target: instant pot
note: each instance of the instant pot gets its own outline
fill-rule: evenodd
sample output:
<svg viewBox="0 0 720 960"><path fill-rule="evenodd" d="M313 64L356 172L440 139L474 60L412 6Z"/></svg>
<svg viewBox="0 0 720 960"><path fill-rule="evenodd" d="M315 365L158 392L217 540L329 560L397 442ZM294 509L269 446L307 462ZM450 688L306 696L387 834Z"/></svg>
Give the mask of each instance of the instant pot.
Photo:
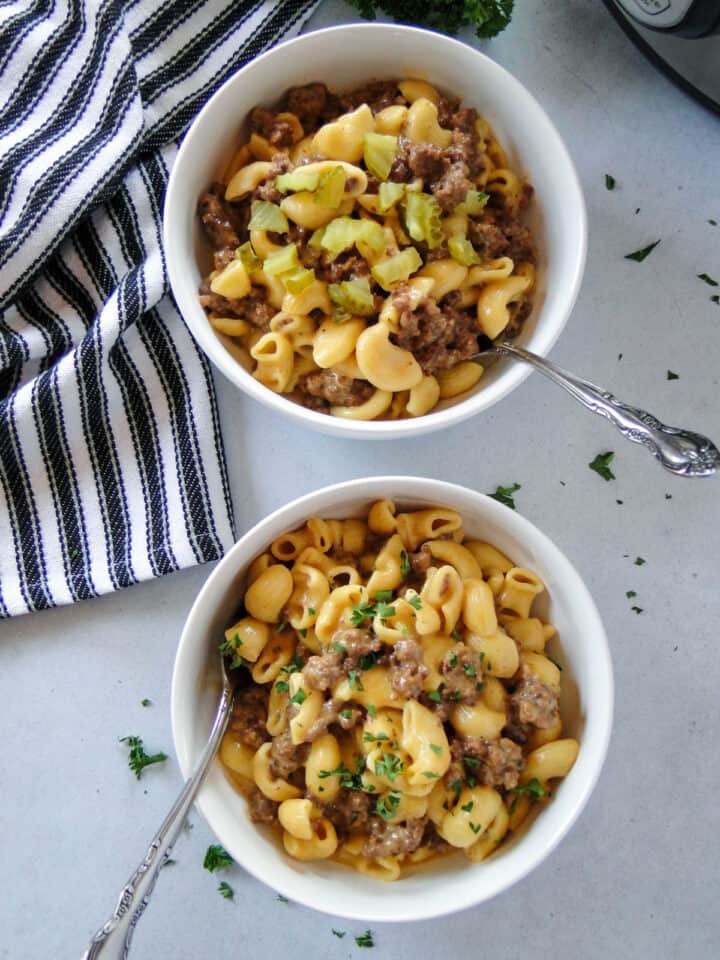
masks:
<svg viewBox="0 0 720 960"><path fill-rule="evenodd" d="M720 0L605 0L606 4L625 32L650 60L676 83L711 109L720 112Z"/></svg>

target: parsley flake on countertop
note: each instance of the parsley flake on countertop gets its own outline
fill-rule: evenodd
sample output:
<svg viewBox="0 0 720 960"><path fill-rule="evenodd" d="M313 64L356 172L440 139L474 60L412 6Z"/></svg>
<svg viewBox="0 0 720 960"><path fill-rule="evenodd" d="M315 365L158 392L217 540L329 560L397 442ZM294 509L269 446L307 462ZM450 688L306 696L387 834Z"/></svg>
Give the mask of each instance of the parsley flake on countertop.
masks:
<svg viewBox="0 0 720 960"><path fill-rule="evenodd" d="M287 904L289 902L288 898L284 896L281 894L277 894L275 899L279 902Z"/></svg>
<svg viewBox="0 0 720 960"><path fill-rule="evenodd" d="M588 464L589 468L599 474L604 480L609 481L616 478L608 466L614 457L614 452L609 451L602 454L599 454Z"/></svg>
<svg viewBox="0 0 720 960"><path fill-rule="evenodd" d="M626 597L629 599L635 598L637 596L636 591L632 590L630 590L626 592Z"/></svg>
<svg viewBox="0 0 720 960"><path fill-rule="evenodd" d="M697 278L703 280L707 284L711 286L716 287L719 285L718 282L711 277L706 273L697 274Z"/></svg>
<svg viewBox="0 0 720 960"><path fill-rule="evenodd" d="M120 742L127 743L130 749L128 760L128 764L130 768L135 774L137 779L141 779L142 773L145 767L167 760L167 756L164 752L159 752L153 755L147 755L144 750L142 738L135 736L128 736L120 738Z"/></svg>
<svg viewBox="0 0 720 960"><path fill-rule="evenodd" d="M365 948L370 948L375 946L372 934L372 931L368 929L364 934L355 937L355 941L358 947Z"/></svg>
<svg viewBox="0 0 720 960"><path fill-rule="evenodd" d="M715 294L710 297L710 301L716 304L716 305L720 305L720 295Z"/></svg>
<svg viewBox="0 0 720 960"><path fill-rule="evenodd" d="M667 370L667 380L675 380L679 379L679 375L671 370Z"/></svg>
<svg viewBox="0 0 720 960"><path fill-rule="evenodd" d="M151 705L152 705L152 701L148 698L143 698L142 702L141 700L141 704L143 707L147 707Z"/></svg>
<svg viewBox="0 0 720 960"><path fill-rule="evenodd" d="M643 608L641 608L638 606L632 606L631 608L635 613L639 615L643 612Z"/></svg>
<svg viewBox="0 0 720 960"><path fill-rule="evenodd" d="M658 240L650 244L645 247L624 256L624 258L638 263L643 262L661 241L659 238Z"/></svg>
<svg viewBox="0 0 720 960"><path fill-rule="evenodd" d="M616 185L616 180L613 176L609 174L605 174L605 184L607 191L613 191Z"/></svg>
<svg viewBox="0 0 720 960"><path fill-rule="evenodd" d="M717 226L717 221L714 219L709 219L708 218L707 223L714 226Z"/></svg>
<svg viewBox="0 0 720 960"><path fill-rule="evenodd" d="M221 881L218 887L218 891L223 898L230 900L234 900L234 889L225 881Z"/></svg>
<svg viewBox="0 0 720 960"><path fill-rule="evenodd" d="M645 564L647 560L639 556L634 560L634 565L641 566Z"/></svg>
<svg viewBox="0 0 720 960"><path fill-rule="evenodd" d="M331 928L332 930L332 934L338 938L343 938L347 935L345 931L340 931L333 928Z"/></svg>
<svg viewBox="0 0 720 960"><path fill-rule="evenodd" d="M498 486L494 493L489 494L490 497L507 506L512 509L516 509L516 507L513 494L521 488L521 484L514 483L510 486L506 487Z"/></svg>
<svg viewBox="0 0 720 960"><path fill-rule="evenodd" d="M232 857L220 844L213 844L208 847L203 862L203 867L211 873L224 868L235 863Z"/></svg>

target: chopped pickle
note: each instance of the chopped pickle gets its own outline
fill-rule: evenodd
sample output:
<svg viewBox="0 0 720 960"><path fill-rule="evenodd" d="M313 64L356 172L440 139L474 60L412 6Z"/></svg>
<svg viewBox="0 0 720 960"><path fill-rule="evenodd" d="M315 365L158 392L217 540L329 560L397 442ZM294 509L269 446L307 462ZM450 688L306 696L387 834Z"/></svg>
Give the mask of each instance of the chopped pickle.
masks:
<svg viewBox="0 0 720 960"><path fill-rule="evenodd" d="M405 190L405 184L392 182L382 182L379 187L377 209L379 213L386 213L403 197Z"/></svg>
<svg viewBox="0 0 720 960"><path fill-rule="evenodd" d="M329 285L328 292L332 302L343 311L356 316L370 316L376 312L374 300L367 277L360 277Z"/></svg>
<svg viewBox="0 0 720 960"><path fill-rule="evenodd" d="M267 231L279 233L287 233L289 229L288 221L284 213L279 206L268 201L253 201L251 207L251 217L248 226L248 230L254 230Z"/></svg>
<svg viewBox="0 0 720 960"><path fill-rule="evenodd" d="M425 193L416 193L410 192L407 196L405 203L405 216L408 233L416 241L426 243L429 249L434 249L442 245L444 237L441 222L441 209L435 197Z"/></svg>
<svg viewBox="0 0 720 960"><path fill-rule="evenodd" d="M343 198L345 188L346 176L345 171L342 166L337 166L332 169L326 171L320 175L314 199L317 204L334 209L339 206Z"/></svg>
<svg viewBox="0 0 720 960"><path fill-rule="evenodd" d="M480 215L483 211L489 198L489 194L473 190L469 190L464 201L455 208L455 212L464 213L471 215Z"/></svg>
<svg viewBox="0 0 720 960"><path fill-rule="evenodd" d="M264 262L263 267L265 273L272 276L276 276L291 270L297 269L300 265L298 258L296 245L292 243L268 255Z"/></svg>
<svg viewBox="0 0 720 960"><path fill-rule="evenodd" d="M320 242L322 249L336 254L348 249L360 241L367 243L373 249L380 251L385 247L385 237L381 225L375 221L367 219L353 219L347 216L342 216L334 219L326 226L324 234Z"/></svg>
<svg viewBox="0 0 720 960"><path fill-rule="evenodd" d="M466 236L458 234L448 239L448 249L452 258L458 263L464 266L470 266L476 264L480 264L482 260Z"/></svg>
<svg viewBox="0 0 720 960"><path fill-rule="evenodd" d="M310 285L315 279L315 275L314 270L301 267L293 271L283 274L280 279L288 293L295 295L300 293Z"/></svg>
<svg viewBox="0 0 720 960"><path fill-rule="evenodd" d="M322 249L322 241L327 227L321 227L313 232L308 242L308 246L313 249L320 250Z"/></svg>
<svg viewBox="0 0 720 960"><path fill-rule="evenodd" d="M396 255L373 266L371 272L373 277L383 289L389 292L396 283L406 280L417 270L422 266L422 259L415 247L408 247Z"/></svg>
<svg viewBox="0 0 720 960"><path fill-rule="evenodd" d="M374 133L364 133L364 159L367 169L375 176L381 180L386 180L390 172L397 150L397 137Z"/></svg>
<svg viewBox="0 0 720 960"><path fill-rule="evenodd" d="M242 261L249 274L256 270L261 266L261 261L256 255L253 249L250 241L247 241L235 250L235 254L236 258Z"/></svg>
<svg viewBox="0 0 720 960"><path fill-rule="evenodd" d="M275 177L275 188L282 193L306 191L313 191L317 189L320 180L320 176L317 172L307 171L300 167L290 172Z"/></svg>

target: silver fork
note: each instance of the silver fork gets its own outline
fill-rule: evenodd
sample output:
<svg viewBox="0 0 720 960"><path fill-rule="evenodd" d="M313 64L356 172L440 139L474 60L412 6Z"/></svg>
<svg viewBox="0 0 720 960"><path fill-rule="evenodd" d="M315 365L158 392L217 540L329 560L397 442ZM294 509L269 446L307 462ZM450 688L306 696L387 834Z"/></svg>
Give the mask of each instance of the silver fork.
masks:
<svg viewBox="0 0 720 960"><path fill-rule="evenodd" d="M628 441L644 445L666 470L676 475L690 477L714 476L720 468L720 453L714 443L707 437L685 429L665 425L650 413L619 400L610 392L565 370L548 360L508 342L499 342L468 358L480 363L491 355L506 356L529 363L547 377L562 387L590 411L608 419Z"/></svg>

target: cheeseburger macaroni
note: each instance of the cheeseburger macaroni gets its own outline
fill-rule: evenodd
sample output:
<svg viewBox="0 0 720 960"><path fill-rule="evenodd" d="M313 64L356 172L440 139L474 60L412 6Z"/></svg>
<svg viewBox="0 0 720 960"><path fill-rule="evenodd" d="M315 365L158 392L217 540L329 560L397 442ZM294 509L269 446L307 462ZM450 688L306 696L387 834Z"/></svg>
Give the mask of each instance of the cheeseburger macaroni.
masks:
<svg viewBox="0 0 720 960"><path fill-rule="evenodd" d="M273 391L334 416L361 420L421 416L441 400L456 397L476 385L483 368L467 359L489 338L517 335L532 306L535 252L531 235L520 219L533 190L512 168L486 121L473 108L461 108L459 99L445 97L424 80L379 81L338 98L319 83L289 90L277 112L255 107L249 118L250 136L233 157L224 182L215 184L199 201L199 217L213 250L213 268L200 287L200 300L214 329L260 382Z"/></svg>
<svg viewBox="0 0 720 960"><path fill-rule="evenodd" d="M252 682L238 691L231 723L221 745L220 759L232 780L246 794L251 820L274 824L290 857L305 861L331 858L378 879L395 880L409 866L460 848L470 860L481 861L522 824L535 803L546 803L556 779L568 774L578 753L578 741L564 736L559 708L561 670L543 652L555 629L533 614L533 601L545 588L536 573L518 566L487 542L465 539L460 514L443 508L402 512L388 499L372 504L366 519L324 520L313 516L304 526L277 539L250 567L241 616L227 631L221 648L234 667L247 670Z"/></svg>

